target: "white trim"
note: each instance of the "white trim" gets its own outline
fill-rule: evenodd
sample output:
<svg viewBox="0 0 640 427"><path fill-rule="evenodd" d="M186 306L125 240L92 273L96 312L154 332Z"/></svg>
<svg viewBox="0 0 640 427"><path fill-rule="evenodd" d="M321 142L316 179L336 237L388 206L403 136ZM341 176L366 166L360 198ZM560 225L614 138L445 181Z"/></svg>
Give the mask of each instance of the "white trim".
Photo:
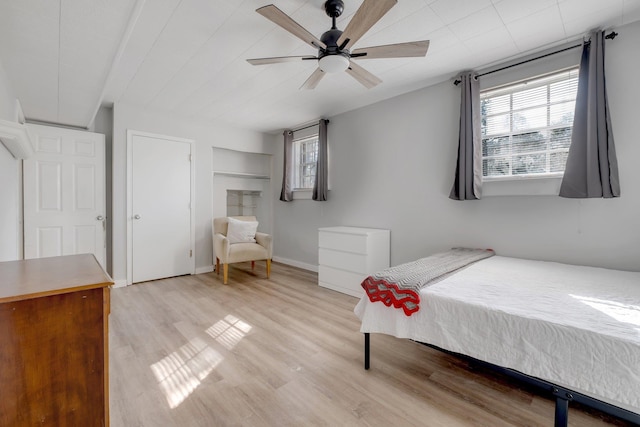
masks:
<svg viewBox="0 0 640 427"><path fill-rule="evenodd" d="M114 280L114 286L113 284L112 288L121 288L129 286L126 279L121 279L119 280Z"/></svg>
<svg viewBox="0 0 640 427"><path fill-rule="evenodd" d="M522 175L516 175L494 176L485 176L481 179L483 183L491 182L504 181L519 181L524 180L557 179L562 179L565 172L553 172L551 173L528 174Z"/></svg>
<svg viewBox="0 0 640 427"><path fill-rule="evenodd" d="M312 200L313 193L313 189L300 189L296 190L291 191L293 195L293 200Z"/></svg>
<svg viewBox="0 0 640 427"><path fill-rule="evenodd" d="M23 169L24 167L23 162L18 162L18 188L16 189L17 193L18 207L16 220L18 225L17 230L17 254L16 252L17 258L15 259L24 260L24 188L24 178Z"/></svg>
<svg viewBox="0 0 640 427"><path fill-rule="evenodd" d="M196 210L195 203L195 175L196 155L195 151L196 145L194 140L128 129L127 130L127 161L126 165L127 171L126 183L127 187L126 208L126 223L127 247L126 251L127 257L127 284L133 284L133 269L132 271L133 258L132 243L133 245L132 226L133 213L132 208L133 202L132 198L133 186L132 178L133 174L132 163L133 152L132 139L135 136L140 136L186 143L190 143L191 157L190 167L191 175L190 190L191 205L190 232L192 256L191 259L191 274L196 274L195 259L196 259L195 242L195 214Z"/></svg>
<svg viewBox="0 0 640 427"><path fill-rule="evenodd" d="M28 128L23 124L0 119L0 140L15 159L26 159L34 154L34 149L31 136Z"/></svg>
<svg viewBox="0 0 640 427"><path fill-rule="evenodd" d="M483 181L482 188L482 198L498 196L558 196L562 180L562 176L550 177L538 177L535 179L519 179L499 180Z"/></svg>
<svg viewBox="0 0 640 427"><path fill-rule="evenodd" d="M200 267L196 268L195 273L196 274L203 274L211 272L215 271L214 270L214 266L212 265L207 265L209 266Z"/></svg>
<svg viewBox="0 0 640 427"><path fill-rule="evenodd" d="M314 265L290 259L280 257L276 256L273 256L272 261L284 264L303 269L314 272L318 273L318 265Z"/></svg>

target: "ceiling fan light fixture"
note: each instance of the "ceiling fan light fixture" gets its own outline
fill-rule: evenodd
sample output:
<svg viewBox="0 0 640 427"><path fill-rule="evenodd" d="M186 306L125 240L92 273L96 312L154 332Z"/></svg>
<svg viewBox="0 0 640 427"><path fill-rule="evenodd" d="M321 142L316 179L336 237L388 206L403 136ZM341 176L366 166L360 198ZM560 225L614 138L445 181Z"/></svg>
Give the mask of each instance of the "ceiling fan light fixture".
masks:
<svg viewBox="0 0 640 427"><path fill-rule="evenodd" d="M323 72L332 73L337 73L345 71L349 66L349 60L347 57L340 54L336 54L332 55L327 55L319 59L319 67Z"/></svg>

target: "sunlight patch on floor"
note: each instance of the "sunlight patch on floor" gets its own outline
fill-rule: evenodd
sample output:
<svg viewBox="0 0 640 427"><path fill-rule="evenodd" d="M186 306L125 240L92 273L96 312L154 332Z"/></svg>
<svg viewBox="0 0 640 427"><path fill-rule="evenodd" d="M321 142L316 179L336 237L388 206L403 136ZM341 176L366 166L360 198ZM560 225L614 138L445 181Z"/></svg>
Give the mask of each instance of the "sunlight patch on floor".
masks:
<svg viewBox="0 0 640 427"><path fill-rule="evenodd" d="M150 367L166 397L168 403L171 409L176 408L191 394L218 364L223 360L223 356L206 344L202 339L195 338Z"/></svg>
<svg viewBox="0 0 640 427"><path fill-rule="evenodd" d="M244 336L251 331L252 326L232 315L227 315L225 318L220 320L206 330L207 333L219 343L229 350L233 349Z"/></svg>
<svg viewBox="0 0 640 427"><path fill-rule="evenodd" d="M619 302L575 295L570 296L609 316L618 321L640 326L640 306L629 304L624 304Z"/></svg>

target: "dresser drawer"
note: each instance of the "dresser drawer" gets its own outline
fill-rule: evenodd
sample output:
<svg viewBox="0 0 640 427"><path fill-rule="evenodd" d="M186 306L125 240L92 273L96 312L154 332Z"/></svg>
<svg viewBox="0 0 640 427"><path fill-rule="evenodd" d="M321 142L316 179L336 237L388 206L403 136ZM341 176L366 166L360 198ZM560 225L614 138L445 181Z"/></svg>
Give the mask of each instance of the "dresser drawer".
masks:
<svg viewBox="0 0 640 427"><path fill-rule="evenodd" d="M367 236L364 235L319 231L319 248L333 249L348 252L363 254L367 254Z"/></svg>
<svg viewBox="0 0 640 427"><path fill-rule="evenodd" d="M366 274L368 270L368 258L364 255L346 252L337 251L321 248L319 250L319 265L327 266L362 274Z"/></svg>
<svg viewBox="0 0 640 427"><path fill-rule="evenodd" d="M350 294L356 296L360 296L365 293L361 285L362 281L368 276L365 274L360 274L331 267L322 265L319 265L318 280L321 284L326 284L330 286L351 290Z"/></svg>

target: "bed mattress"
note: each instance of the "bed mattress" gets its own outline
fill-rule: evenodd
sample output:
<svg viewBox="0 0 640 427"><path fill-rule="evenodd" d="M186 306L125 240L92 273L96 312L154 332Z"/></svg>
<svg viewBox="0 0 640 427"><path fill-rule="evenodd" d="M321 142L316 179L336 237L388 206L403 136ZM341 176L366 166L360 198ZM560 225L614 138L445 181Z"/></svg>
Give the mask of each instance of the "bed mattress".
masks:
<svg viewBox="0 0 640 427"><path fill-rule="evenodd" d="M361 332L383 333L428 343L536 377L640 414L640 273L495 256L472 265L421 291L421 309L408 318L401 310L386 307L380 302L372 303L364 296L353 310L362 321Z"/></svg>

